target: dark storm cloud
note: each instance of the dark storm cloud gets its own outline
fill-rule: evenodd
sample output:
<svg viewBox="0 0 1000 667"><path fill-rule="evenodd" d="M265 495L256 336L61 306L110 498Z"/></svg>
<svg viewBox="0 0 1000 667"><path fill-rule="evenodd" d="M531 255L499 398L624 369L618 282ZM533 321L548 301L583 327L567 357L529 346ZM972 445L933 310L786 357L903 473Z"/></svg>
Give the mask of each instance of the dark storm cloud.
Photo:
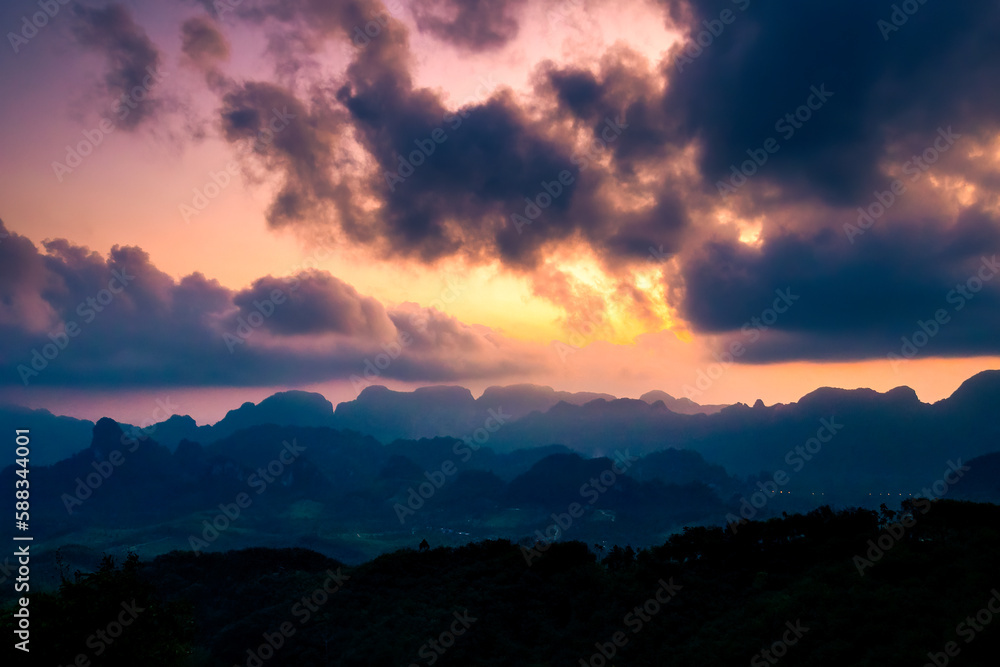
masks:
<svg viewBox="0 0 1000 667"><path fill-rule="evenodd" d="M900 339L919 329L918 321L931 321L940 309L949 315L926 351L936 357L1000 353L1000 228L1000 219L982 212L966 211L947 227L935 219L888 222L866 235L863 243L846 244L843 235L828 231L777 234L757 248L740 243L711 242L682 266L686 290L681 311L698 331L709 333L735 332L770 307L790 289L790 305L770 326L762 340L747 348L747 361L768 361L798 359L846 359L884 356L900 347Z"/></svg>
<svg viewBox="0 0 1000 667"><path fill-rule="evenodd" d="M684 233L692 221L692 213L702 206L685 181L670 171L670 166L680 160L677 150L667 142L667 121L660 100L660 74L652 70L644 57L619 44L604 53L596 71L544 62L536 72L535 85L538 94L555 102L557 115L569 119L586 130L586 139L575 155L573 162L579 169L587 191L593 195L574 212L585 236L610 266L639 259L664 259L680 249ZM651 204L641 211L622 212L614 194L616 190L648 200Z"/></svg>
<svg viewBox="0 0 1000 667"><path fill-rule="evenodd" d="M337 96L351 113L366 150L376 158L387 182L378 194L385 207L379 212L380 236L397 251L427 261L462 252L489 259L497 255L509 268L533 270L552 243L577 239L590 243L609 264L620 258L649 257L649 247L674 246L688 219L678 191L685 186L675 178L632 192L655 200L644 212L622 212L616 199L639 181L639 162L652 154L639 147L663 114L655 98L656 76L642 57L623 47L615 47L602 60L600 82L588 73L542 65L553 76L548 85L542 76L535 85L543 93L547 89L576 110L584 141L530 115L526 103L507 89L495 90L487 99L450 110L428 91L411 87L405 43L397 40L368 46L348 69L348 83Z"/></svg>
<svg viewBox="0 0 1000 667"><path fill-rule="evenodd" d="M380 377L427 382L476 378L496 378L540 364L523 347L482 328L471 328L437 311L406 303L390 311L327 273L308 271L284 280L268 276L236 293L197 273L176 281L150 264L148 255L139 248L115 246L106 258L62 240L48 241L42 254L25 238L13 233L0 244L0 363L4 369L0 386L231 386L272 383L304 383L347 378L364 372L366 361L394 349L393 363L380 368ZM18 279L3 274L16 269Z"/></svg>
<svg viewBox="0 0 1000 667"><path fill-rule="evenodd" d="M196 65L203 70L212 70L219 62L229 59L230 47L228 42L220 31L214 20L204 16L198 16L185 21L181 28L182 48L183 53Z"/></svg>
<svg viewBox="0 0 1000 667"><path fill-rule="evenodd" d="M345 241L369 246L384 256L402 257L428 263L459 254L478 262L497 258L516 271L536 269L549 247L564 240L591 243L609 264L649 257L650 248L677 248L680 231L689 223L677 191L685 186L676 182L647 186L641 194L653 200L645 211L622 214L615 199L622 183L633 184L639 177L639 161L670 153L662 140L653 152L643 147L653 127L662 124L663 111L655 93L658 75L643 58L619 45L603 57L599 84L590 82L590 107L584 110L586 91L565 90L564 97L578 106L582 131L569 135L532 111L523 99L486 81L472 100L448 105L433 91L416 87L410 74L413 61L407 30L384 5L373 2L320 3L304 2L242 4L230 10L238 18L264 27L277 71L308 71L303 53L318 52L325 40L351 45L351 62L331 93L330 80L309 84L308 92L261 81L228 86L220 113L224 134L231 143L258 135L277 107L296 116L260 157L267 168L281 175L281 186L267 213L271 226L330 227ZM453 27L484 45L482 32L515 9L515 3L473 13L474 5L435 5L435 11L453 18ZM374 20L379 32L358 43L357 28ZM531 219L530 227L516 224L515 219Z"/></svg>
<svg viewBox="0 0 1000 667"><path fill-rule="evenodd" d="M338 180L338 160L335 150L335 143L341 130L343 113L322 100L320 91L309 107L288 90L280 86L264 82L248 82L230 90L224 95L221 116L223 135L232 143L251 141L267 167L284 175L283 183L267 213L270 224L276 227L322 217L322 208L327 205L335 206L346 212L350 205L347 187Z"/></svg>
<svg viewBox="0 0 1000 667"><path fill-rule="evenodd" d="M351 286L327 273L312 271L288 280L268 276L255 281L251 287L237 293L233 301L240 309L240 314L246 316L261 304L269 300L280 300L281 316L268 318L264 325L271 331L284 335L333 333L383 340L392 338L395 333L394 326L381 303L370 297L363 297Z"/></svg>
<svg viewBox="0 0 1000 667"><path fill-rule="evenodd" d="M282 184L267 212L268 223L275 228L289 225L339 228L352 240L374 244L378 232L359 208L359 199L371 199L371 184L362 181L362 167L345 148L349 115L328 87L329 81L307 83L308 93L300 97L287 86L264 81L249 81L238 84L226 81L222 86L223 102L220 114L223 134L230 142L252 141L265 168L281 175ZM327 3L310 0L265 2L221 5L220 18L240 20L263 27L268 37L268 53L274 58L277 71L287 73L310 71L310 59L327 39L350 45L354 29L380 17L388 23L388 15L383 5L370 1ZM398 27L388 28L375 41L376 47L355 50L369 58L379 55L380 66L389 72L406 70L393 60L397 42L405 37Z"/></svg>
<svg viewBox="0 0 1000 667"><path fill-rule="evenodd" d="M121 102L127 103L129 112L119 115L118 125L126 129L133 129L154 116L161 104L150 96L156 84L161 63L160 53L142 28L135 23L129 10L121 5L113 4L103 8L90 8L76 3L73 8L75 20L73 28L77 40L81 45L104 55L109 65L104 80L107 91L115 100L115 111L121 110Z"/></svg>
<svg viewBox="0 0 1000 667"><path fill-rule="evenodd" d="M557 182L561 172L574 170L568 151L545 138L508 98L498 97L451 113L439 105L425 114L404 112L369 123L361 112L354 119L364 134L365 143L378 160L385 178L379 189L385 206L381 214L382 236L397 251L429 261L476 247L496 244L503 259L511 264L532 263L539 248L547 239L564 237L573 230L573 220L568 214L576 189L575 182L560 187L563 192L554 198L535 227L522 235L508 220L515 212L523 215L527 202L544 192L543 183ZM349 109L363 108L379 91L368 89L347 100ZM399 161L402 155L410 165L422 159L421 147L433 146L435 152L411 170ZM523 237L524 244L511 243L516 237ZM404 181L393 177L409 173ZM435 135L444 139L442 144L434 141Z"/></svg>
<svg viewBox="0 0 1000 667"><path fill-rule="evenodd" d="M604 239L601 245L614 256L629 259L650 259L661 260L674 254L680 249L684 230L690 223L687 207L678 194L667 189L658 193L656 205L649 212L629 215L619 215L625 222Z"/></svg>
<svg viewBox="0 0 1000 667"><path fill-rule="evenodd" d="M0 219L0 326L20 326L30 330L42 331L51 321L54 314L48 302L42 297L43 293L55 287L51 278L47 273L43 259L34 251L34 247L27 238L11 233Z"/></svg>
<svg viewBox="0 0 1000 667"><path fill-rule="evenodd" d="M519 29L519 22L516 14L524 5L527 0L415 0L411 6L419 30L429 33L442 40L469 51L486 51L499 49L517 36Z"/></svg>
<svg viewBox="0 0 1000 667"><path fill-rule="evenodd" d="M636 170L640 161L651 159L662 162L672 161L675 147L669 144L669 121L662 104L662 73L652 70L644 57L620 45L614 45L602 56L597 72L570 66L561 66L549 61L542 63L535 78L536 89L540 95L552 95L558 103L558 112L587 123L595 140L599 139L607 126L606 119L620 119L628 125L628 132L624 133L610 147L615 157L614 167L626 173Z"/></svg>
<svg viewBox="0 0 1000 667"><path fill-rule="evenodd" d="M450 110L431 91L414 88L409 71L410 55L404 28L395 21L387 26L386 34L359 51L347 71L347 80L337 97L348 110L362 146L378 163L374 192L383 204L374 221L383 248L427 261L462 252L475 254L499 245L505 261L530 263L545 235L536 234L532 243L515 246L502 240L515 232L508 222L509 216L524 209L524 197L535 197L542 189L542 183L557 179L560 172L571 168L569 151L553 142L522 112L510 94L499 91L482 100ZM570 184L547 212L550 231L567 224L566 212L575 193Z"/></svg>
<svg viewBox="0 0 1000 667"><path fill-rule="evenodd" d="M577 116L583 118L591 117L598 112L600 103L604 101L605 95L604 88L591 71L571 69L551 69L548 73L549 82L556 93L560 102L569 109Z"/></svg>
<svg viewBox="0 0 1000 667"><path fill-rule="evenodd" d="M264 27L277 71L302 73L327 40L352 45L349 66L335 78L283 86L258 80L226 88L220 117L226 138L234 142L264 133L277 107L296 116L260 156L263 164L283 179L267 215L272 226L331 227L345 242L373 247L383 255L430 264L457 254L482 263L495 260L534 277L536 292L566 306L576 293L542 268L553 247L568 244L588 244L606 269L622 280L639 263L677 258L682 280L668 286L669 301L696 329L708 332L733 331L774 301L774 289L802 290L801 300L744 359L875 356L945 296L977 258L954 250L975 230L991 243L989 218L972 210L959 216L931 197L918 219L901 205L859 244L846 243L840 230L845 216L886 188L900 163L929 146L939 128L952 128L972 147L985 145L998 132L1000 45L993 36L1000 25L1000 6L978 0L955 7L928 1L892 31L893 7L853 0L833 4L727 1L668 4L668 16L694 39L714 25L708 46L678 45L658 64L618 43L589 64L543 62L534 67L530 94L492 87L472 101L448 105L437 92L415 85L408 30L382 4L371 2L242 3L233 14ZM497 49L516 35L516 3L496 4L487 12L472 12L479 4L429 0L413 7L420 29L463 48ZM780 147L733 199L719 199L715 185L773 136ZM934 168L939 176L958 177L986 192L996 175L967 161L959 149ZM939 354L974 352L991 344L958 320L937 338ZM762 220L761 246L714 241L723 219ZM992 285L963 311L991 330ZM803 122L786 119L816 98L816 89L830 92ZM379 33L361 44L353 39L376 16ZM637 306L643 299L623 281L618 292ZM545 191L564 174L572 180L553 195ZM847 299L865 280L875 286ZM530 225L512 225L514 215L532 219ZM728 9L731 22L715 23Z"/></svg>
<svg viewBox="0 0 1000 667"><path fill-rule="evenodd" d="M920 150L925 137L940 126L954 125L957 131L994 133L1000 119L1000 90L993 84L1000 76L1000 42L994 38L1000 23L1000 4L987 0L957 3L913 2L914 14L897 13L898 31L891 22L896 5L856 0L835 3L761 2L711 0L690 5L670 2L674 19L689 29L693 39L714 24L717 37L706 32L704 49L692 43L674 48L670 64L664 69L669 82L663 104L669 119L669 140L679 145L698 140L702 147L700 166L707 189L730 175L730 167L747 159L746 149L758 149L767 138L774 137L781 146L749 187L760 187L764 181L780 187L785 198L818 196L835 205L850 204L870 192L880 179L880 168L893 145ZM777 122L807 102L812 86L824 86L834 95L801 126L776 128ZM728 26L718 22L724 10L733 12Z"/></svg>
<svg viewBox="0 0 1000 667"><path fill-rule="evenodd" d="M509 93L484 91L483 99L450 109L431 91L414 88L409 69L411 58L405 26L389 18L378 36L357 49L334 101L318 88L307 104L285 89L266 82L249 82L225 95L222 113L223 129L230 142L258 133L272 108L288 108L296 117L285 131L275 132L274 149L267 154L268 166L284 174L284 182L267 215L273 226L333 221L350 240L374 246L387 255L414 257L427 262L459 253L485 256L496 247L511 264L531 265L545 241L570 235L575 229L568 212L575 196L575 184L567 185L546 212L546 220L520 240L508 217L524 211L526 199L543 192L543 183L557 181L561 172L572 169L570 150L547 137L544 127L527 117ZM295 3L285 6L265 4L242 15L249 21L263 21L263 15L285 23L297 36L303 29L333 40L351 41L354 28L374 15L386 16L386 9L377 3L344 3L336 9L313 3ZM335 157L335 146L350 131L376 164L363 182L357 181L363 167L346 156ZM361 206L361 200L378 202L378 209Z"/></svg>
<svg viewBox="0 0 1000 667"><path fill-rule="evenodd" d="M920 150L927 134L949 124L961 132L980 134L995 130L1000 97L995 87L1000 48L991 35L1000 22L1000 7L982 0L955 7L927 2L897 30L888 31L877 22L892 20L893 8L856 0L830 4L712 0L693 4L668 2L668 15L696 40L707 24L723 27L705 48L693 42L675 47L659 71L643 72L649 67L619 44L606 51L597 72L548 63L541 65L561 109L588 125L599 138L605 118L626 118L630 128L612 148L617 176L637 172L651 162L672 163L692 146L697 146L704 192L715 194L715 184L772 136L781 146L754 181L779 186L782 199L820 196L833 206L852 203L881 179L880 169L892 150ZM465 112L499 124L482 142L471 119L413 175L413 183L430 186L422 198L405 186L372 192L386 205L381 240L414 247L413 255L429 260L455 252L464 243L487 243L509 261L529 264L540 244L591 227L594 221L569 222L583 211L615 211L574 193L562 205L578 204L572 216L553 216L553 228L523 240L482 221L512 204L507 186L521 187L500 170L541 153L552 156L547 167L562 166L574 149L547 124L525 121L525 100L508 98L500 106L485 101L466 105ZM272 56L296 60L330 39L350 44L358 28L379 17L379 34L357 48L338 100L348 108L366 150L376 158L382 173L399 169L398 155L407 156L451 113L430 91L415 89L409 73L413 59L406 30L380 2L321 3L303 0L236 4L226 12L269 27ZM491 27L519 8L519 3L490 3L487 11L477 3L429 0L413 8L430 32L446 30L452 41L469 37L484 49L494 42L482 33L504 33ZM273 208L277 219L303 220L313 212L310 201L331 201L330 195L311 187L283 193ZM833 94L800 128L795 120L776 129L776 123L808 102L814 86ZM370 228L355 210L340 210L339 220L356 231ZM530 172L518 195L531 196L539 180ZM303 63L281 62L278 69L300 72ZM400 210L398 199L413 197L412 210ZM448 178L459 175L450 187L442 187L434 176ZM285 42L306 43L295 56ZM723 25L718 19L727 10L732 21ZM474 159L488 164L467 170ZM460 231L450 221L465 220Z"/></svg>

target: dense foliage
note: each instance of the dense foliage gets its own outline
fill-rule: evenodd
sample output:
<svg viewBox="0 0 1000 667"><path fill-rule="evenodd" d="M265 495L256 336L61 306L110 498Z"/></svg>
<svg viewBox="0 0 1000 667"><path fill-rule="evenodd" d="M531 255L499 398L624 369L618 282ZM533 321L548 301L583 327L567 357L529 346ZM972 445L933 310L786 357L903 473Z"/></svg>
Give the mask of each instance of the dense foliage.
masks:
<svg viewBox="0 0 1000 667"><path fill-rule="evenodd" d="M941 500L925 512L909 503L902 512L819 509L808 514L743 524L736 529L690 528L652 549L613 548L607 551L579 542L539 544L484 541L457 548L405 549L352 568L305 549L257 549L201 555L178 551L141 564L132 559L119 568L108 562L95 575L81 575L51 596L38 596L34 614L37 643L58 660L85 649L85 637L112 618L121 600L136 598L148 609L113 648L143 655L142 661L93 664L170 665L192 631L186 664L273 666L526 665L530 666L647 665L923 665L954 641L955 665L995 665L1000 645L1000 618L982 612L1000 587L1000 506ZM979 631L964 620L979 613ZM597 644L616 655L605 661Z"/></svg>

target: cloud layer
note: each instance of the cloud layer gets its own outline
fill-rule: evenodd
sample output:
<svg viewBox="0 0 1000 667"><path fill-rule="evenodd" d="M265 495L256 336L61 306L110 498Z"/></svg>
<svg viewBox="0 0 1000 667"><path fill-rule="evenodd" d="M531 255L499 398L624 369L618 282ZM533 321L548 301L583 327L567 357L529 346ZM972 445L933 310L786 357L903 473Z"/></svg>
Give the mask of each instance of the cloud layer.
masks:
<svg viewBox="0 0 1000 667"><path fill-rule="evenodd" d="M231 148L258 141L245 159L268 178L268 225L432 271L452 259L526 278L535 294L563 308L566 323L640 321L634 335L673 327L712 337L736 333L771 306L778 289L802 295L793 307L770 323L740 362L872 359L890 354L941 308L950 317L921 352L932 357L995 354L1000 346L996 308L1000 282L981 274L1000 250L1000 177L999 6L983 0L961 4L909 3L902 9L855 0L829 5L731 0L645 2L627 9L605 2L419 0L407 5L364 0L336 2L260 0L185 7L174 47L154 44L129 10L119 5L76 9L74 33L80 46L105 55L107 92L126 96L154 68L178 54L206 74L197 93L214 100L210 125ZM205 375L242 383L253 374L327 376L347 369L397 332L404 318L330 275L308 274L275 319L266 321L242 349L254 360L246 371L199 361ZM197 321L176 320L196 341L252 315L255 301L280 288L283 278L263 277L246 290L233 293L197 275L171 286L138 249L118 248L100 266L131 261L159 286L154 310L199 312ZM98 260L63 242L52 242L44 254L21 257L1 316L37 333L67 311L61 292L84 298L58 270L97 272ZM427 360L407 359L392 366L399 377L444 378L509 369L517 364L462 329L452 332L434 316ZM459 72L496 68L499 78L469 97L453 94L427 63ZM645 11L663 27L658 44L643 43L638 23L619 40L597 41L630 11ZM127 120L131 129L156 118L156 95ZM145 358L135 367L191 379L201 371L164 369ZM433 357L443 340L475 354ZM977 279L983 284L960 302L953 292ZM27 248L17 237L7 247Z"/></svg>
<svg viewBox="0 0 1000 667"><path fill-rule="evenodd" d="M22 236L12 232L0 246L0 265L3 269L0 298L0 334L4 341L0 361L5 369L0 385L87 387L292 384L358 378L365 384L393 379L432 382L506 377L542 365L541 347L516 343L484 327L470 327L439 311L408 303L388 308L326 272L310 270L288 277L263 276L246 289L234 292L197 273L176 281L156 268L141 248L115 246L106 258L63 240L46 241L43 253Z"/></svg>

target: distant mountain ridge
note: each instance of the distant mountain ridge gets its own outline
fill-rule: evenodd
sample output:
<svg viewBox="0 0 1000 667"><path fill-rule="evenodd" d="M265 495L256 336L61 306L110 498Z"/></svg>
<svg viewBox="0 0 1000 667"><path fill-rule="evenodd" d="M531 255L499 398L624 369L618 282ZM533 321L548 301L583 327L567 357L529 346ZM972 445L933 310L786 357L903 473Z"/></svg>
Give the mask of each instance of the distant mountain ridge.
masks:
<svg viewBox="0 0 1000 667"><path fill-rule="evenodd" d="M923 403L905 386L885 392L821 388L788 405L734 404L712 414L677 414L662 402L573 395L531 387L495 388L476 399L463 387L435 387L409 393L374 387L336 409L319 394L287 391L231 411L214 426L198 426L188 417L172 416L136 443L129 428L104 417L92 426L88 447L59 462L33 468L33 509L39 542L68 539L82 543L153 544L155 549L181 548L239 494L250 492L253 504L214 549L295 543L356 561L409 539L412 526L434 527L459 542L462 536L521 538L549 525L554 515L587 498L585 515L568 534L590 541L610 539L637 545L685 525L719 525L756 495L771 488L757 518L819 507L891 507L929 487L949 497L981 501L998 498L1000 371L970 377L951 397L933 404ZM394 433L449 431L466 435L392 439ZM383 440L358 430L379 425ZM54 415L40 411L34 418L53 423ZM491 401L513 401L511 412ZM163 446L163 437L181 438L175 445ZM57 422L78 430L83 421ZM269 492L256 499L263 479ZM548 410L525 410L556 401ZM12 480L14 468L8 465L2 473ZM280 458L294 446L293 459Z"/></svg>
<svg viewBox="0 0 1000 667"><path fill-rule="evenodd" d="M673 412L680 414L714 414L722 410L727 405L701 405L686 397L676 398L665 392L658 390L653 390L640 396L640 400L653 404L661 400L667 408Z"/></svg>
<svg viewBox="0 0 1000 667"><path fill-rule="evenodd" d="M56 415L45 409L31 409L13 405L0 405L0 429L5 433L12 433L17 429L29 429L33 434L32 462L37 465L49 465L69 457L87 446L90 440L94 422Z"/></svg>
<svg viewBox="0 0 1000 667"><path fill-rule="evenodd" d="M852 436L841 440L870 458L904 454L903 434L912 442L934 442L917 450L916 457L928 458L946 450L949 438L962 442L966 456L980 455L1000 448L993 416L1000 405L1000 371L985 371L966 380L951 396L934 404L922 403L911 388L901 386L883 393L867 389L817 388L794 403L766 406L758 400L752 408L741 402L730 406L702 405L658 391L647 392L639 399L620 399L608 394L557 391L550 387L527 384L488 387L477 399L464 386L427 386L406 393L375 385L365 388L356 399L334 405L320 394L301 391L278 392L257 404L246 402L212 425L197 425L191 417L175 415L147 429L150 437L172 450L185 440L207 444L227 438L243 429L266 425L333 428L366 434L385 444L400 440L442 437L463 438L489 433L490 446L498 452L560 444L588 455L601 456L617 447L630 446L637 451L651 452L667 447L691 448L740 475L781 466L790 441L805 439L806 427L825 415L849 415L852 423L868 424L864 446ZM0 408L0 425L30 423L52 447L39 451L41 464L49 464L88 447L92 422L14 407ZM126 433L137 433L136 427L122 424Z"/></svg>
<svg viewBox="0 0 1000 667"><path fill-rule="evenodd" d="M378 554L382 542L364 545L364 553L353 538L361 532L382 535L389 541L406 540L415 526L438 526L447 532L517 539L550 522L550 515L580 501L581 484L594 484L591 496L601 504L588 503L574 534L593 540L611 531L636 544L647 535L662 535L686 521L715 521L730 509L723 497L741 488L741 483L694 453L670 449L647 461L625 454L614 459L585 457L560 447L539 447L502 455L484 446L467 457L460 454L463 442L450 437L382 444L367 435L321 427L261 425L249 427L206 446L184 439L173 452L151 439L122 446L126 431L111 419L103 418L94 425L90 447L60 462L32 470L34 486L32 517L37 527L34 537L41 548L64 539L101 548L153 544L151 554L192 547L192 535L202 540L205 551L242 545L306 544L355 562ZM205 520L238 525L217 545ZM244 511L223 521L216 515L242 494ZM621 460L629 465L608 483L606 474ZM7 466L0 476L13 481L15 467ZM634 466L636 476L623 474Z"/></svg>
<svg viewBox="0 0 1000 667"><path fill-rule="evenodd" d="M532 412L544 412L561 402L579 406L596 399L615 400L613 395L594 392L568 392L534 384L517 384L505 386L489 386L478 399L465 387L444 385L423 387L410 392L393 391L377 384L365 388L356 399L335 406L321 394L295 390L275 393L258 403L246 402L213 424L199 425L188 415L174 415L141 431L138 427L122 422L123 431L138 438L151 437L172 450L184 439L205 444L225 438L242 429L267 424L287 426L322 427L353 430L370 435L384 443L399 439L466 436L483 426L491 411L502 410L503 415L518 419ZM32 428L45 447L36 451L36 462L48 465L85 449L89 444L93 421L57 416L46 410L32 410L14 405L0 405L0 428ZM687 399L669 399L676 402L677 412L695 413L700 407ZM705 411L717 411L718 406L702 406ZM658 401L670 396L659 391Z"/></svg>

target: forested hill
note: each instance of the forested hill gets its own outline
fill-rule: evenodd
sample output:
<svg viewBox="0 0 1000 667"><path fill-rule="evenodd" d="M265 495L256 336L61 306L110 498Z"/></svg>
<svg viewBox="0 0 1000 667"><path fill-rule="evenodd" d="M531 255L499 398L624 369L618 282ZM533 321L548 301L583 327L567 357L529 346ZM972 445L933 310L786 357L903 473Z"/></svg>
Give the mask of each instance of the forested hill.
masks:
<svg viewBox="0 0 1000 667"><path fill-rule="evenodd" d="M200 555L177 551L146 562L105 563L96 574L70 576L58 593L32 597L33 655L39 665L69 665L81 655L99 665L285 666L526 665L535 667L704 665L913 666L928 664L993 667L1000 649L1000 618L989 608L1000 609L1000 506L942 500L910 505L907 512L819 509L808 514L743 524L736 531L694 527L651 549L614 548L601 552L581 542L530 545L490 540L458 548L404 549L351 568L311 551L255 549ZM114 643L105 644L93 634L121 616L124 604L142 610ZM3 633L10 637L11 616L4 612Z"/></svg>

